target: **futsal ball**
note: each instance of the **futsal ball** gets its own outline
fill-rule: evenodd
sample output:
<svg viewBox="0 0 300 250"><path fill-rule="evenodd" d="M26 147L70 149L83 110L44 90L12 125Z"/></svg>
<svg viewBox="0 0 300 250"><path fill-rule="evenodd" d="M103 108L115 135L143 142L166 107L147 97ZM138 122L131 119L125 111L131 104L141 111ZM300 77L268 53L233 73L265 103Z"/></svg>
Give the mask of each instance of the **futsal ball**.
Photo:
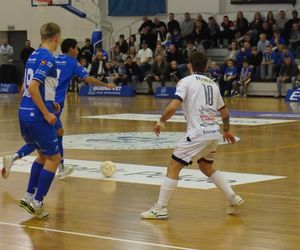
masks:
<svg viewBox="0 0 300 250"><path fill-rule="evenodd" d="M100 167L100 170L103 176L108 177L109 177L113 176L116 170L116 166L114 162L110 161L106 161L102 163Z"/></svg>

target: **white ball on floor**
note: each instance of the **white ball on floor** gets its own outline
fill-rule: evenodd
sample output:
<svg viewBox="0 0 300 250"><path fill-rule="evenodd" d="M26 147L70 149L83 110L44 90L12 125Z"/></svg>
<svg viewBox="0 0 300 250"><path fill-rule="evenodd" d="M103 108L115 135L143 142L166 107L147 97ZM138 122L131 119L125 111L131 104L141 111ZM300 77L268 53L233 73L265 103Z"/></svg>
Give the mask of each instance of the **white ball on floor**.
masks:
<svg viewBox="0 0 300 250"><path fill-rule="evenodd" d="M108 177L109 177L113 176L116 170L116 166L114 162L110 161L106 161L102 163L101 162L100 171L101 172L103 176Z"/></svg>

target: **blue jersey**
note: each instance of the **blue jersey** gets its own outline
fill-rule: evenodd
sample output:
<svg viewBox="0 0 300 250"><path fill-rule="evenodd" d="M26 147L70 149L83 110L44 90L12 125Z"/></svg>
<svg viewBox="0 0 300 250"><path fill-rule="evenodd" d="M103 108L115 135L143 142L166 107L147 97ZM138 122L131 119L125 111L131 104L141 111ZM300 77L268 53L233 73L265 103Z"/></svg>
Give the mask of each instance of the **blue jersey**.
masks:
<svg viewBox="0 0 300 250"><path fill-rule="evenodd" d="M77 59L74 58L65 54L60 55L55 57L55 61L57 65L58 83L58 85L56 89L55 100L57 103L62 104L64 103L70 83L73 77L76 76L82 79L87 78L88 74L84 67L83 67L78 63Z"/></svg>
<svg viewBox="0 0 300 250"><path fill-rule="evenodd" d="M237 69L234 67L226 67L224 74L228 77L226 78L230 77L238 75L237 74Z"/></svg>
<svg viewBox="0 0 300 250"><path fill-rule="evenodd" d="M44 119L43 115L35 104L28 90L33 80L40 82L39 90L42 98L49 112L53 113L54 111L53 103L55 99L55 91L57 84L57 73L56 64L54 58L52 54L48 49L41 47L32 53L28 59L25 69L24 84L24 92L19 108L19 119L22 121L43 121Z"/></svg>

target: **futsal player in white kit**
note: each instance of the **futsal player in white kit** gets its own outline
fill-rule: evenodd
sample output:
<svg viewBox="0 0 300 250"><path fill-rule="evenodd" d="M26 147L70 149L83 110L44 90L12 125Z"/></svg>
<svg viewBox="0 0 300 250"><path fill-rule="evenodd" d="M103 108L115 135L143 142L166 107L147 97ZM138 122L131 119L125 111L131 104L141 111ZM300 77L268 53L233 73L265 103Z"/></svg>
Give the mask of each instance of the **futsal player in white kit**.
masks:
<svg viewBox="0 0 300 250"><path fill-rule="evenodd" d="M212 165L217 148L218 142L221 135L219 126L217 122L217 114L219 111L223 122L223 138L233 145L235 142L235 138L229 131L229 114L221 96L218 86L208 77L203 74L207 69L207 56L199 52L193 52L189 58L190 62L189 66L192 73L190 76L186 77L179 82L176 90L175 97L167 107L154 128L154 131L158 137L164 127L164 123L172 117L178 108L182 105L183 112L187 123L187 130L186 137L181 140L177 145L168 166L167 174L162 183L158 200L151 209L140 214L143 219L164 219L168 217L167 205L178 183L179 175L180 171L191 163L193 158L198 162L199 168L225 195L229 201L229 207L227 211L228 214L236 214L238 206L245 202L241 197L235 194L231 187L225 180L220 171L214 169Z"/></svg>

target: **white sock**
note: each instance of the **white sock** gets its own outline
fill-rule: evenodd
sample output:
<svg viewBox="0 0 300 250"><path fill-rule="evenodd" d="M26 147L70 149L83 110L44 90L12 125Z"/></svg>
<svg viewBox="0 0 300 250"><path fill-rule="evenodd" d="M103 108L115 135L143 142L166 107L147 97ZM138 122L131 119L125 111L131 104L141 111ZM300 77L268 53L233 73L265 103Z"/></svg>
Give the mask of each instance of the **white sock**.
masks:
<svg viewBox="0 0 300 250"><path fill-rule="evenodd" d="M64 172L64 166L62 162L60 162L59 167L59 172Z"/></svg>
<svg viewBox="0 0 300 250"><path fill-rule="evenodd" d="M39 201L35 199L33 199L33 201L34 205L38 208L42 207L43 203L42 201Z"/></svg>
<svg viewBox="0 0 300 250"><path fill-rule="evenodd" d="M216 171L215 173L210 176L210 180L225 194L227 198L231 201L233 197L235 194L231 187L225 180L222 173L220 171Z"/></svg>
<svg viewBox="0 0 300 250"><path fill-rule="evenodd" d="M15 153L11 155L12 161L13 159L13 162L21 158L19 156L17 153Z"/></svg>
<svg viewBox="0 0 300 250"><path fill-rule="evenodd" d="M34 198L34 192L33 194L31 193L26 192L24 196L24 197L26 200L31 202Z"/></svg>
<svg viewBox="0 0 300 250"><path fill-rule="evenodd" d="M159 199L157 203L158 208L161 208L167 206L168 203L173 193L173 192L177 186L178 182L178 180L170 179L172 178L165 177L163 180L160 191L159 198Z"/></svg>

